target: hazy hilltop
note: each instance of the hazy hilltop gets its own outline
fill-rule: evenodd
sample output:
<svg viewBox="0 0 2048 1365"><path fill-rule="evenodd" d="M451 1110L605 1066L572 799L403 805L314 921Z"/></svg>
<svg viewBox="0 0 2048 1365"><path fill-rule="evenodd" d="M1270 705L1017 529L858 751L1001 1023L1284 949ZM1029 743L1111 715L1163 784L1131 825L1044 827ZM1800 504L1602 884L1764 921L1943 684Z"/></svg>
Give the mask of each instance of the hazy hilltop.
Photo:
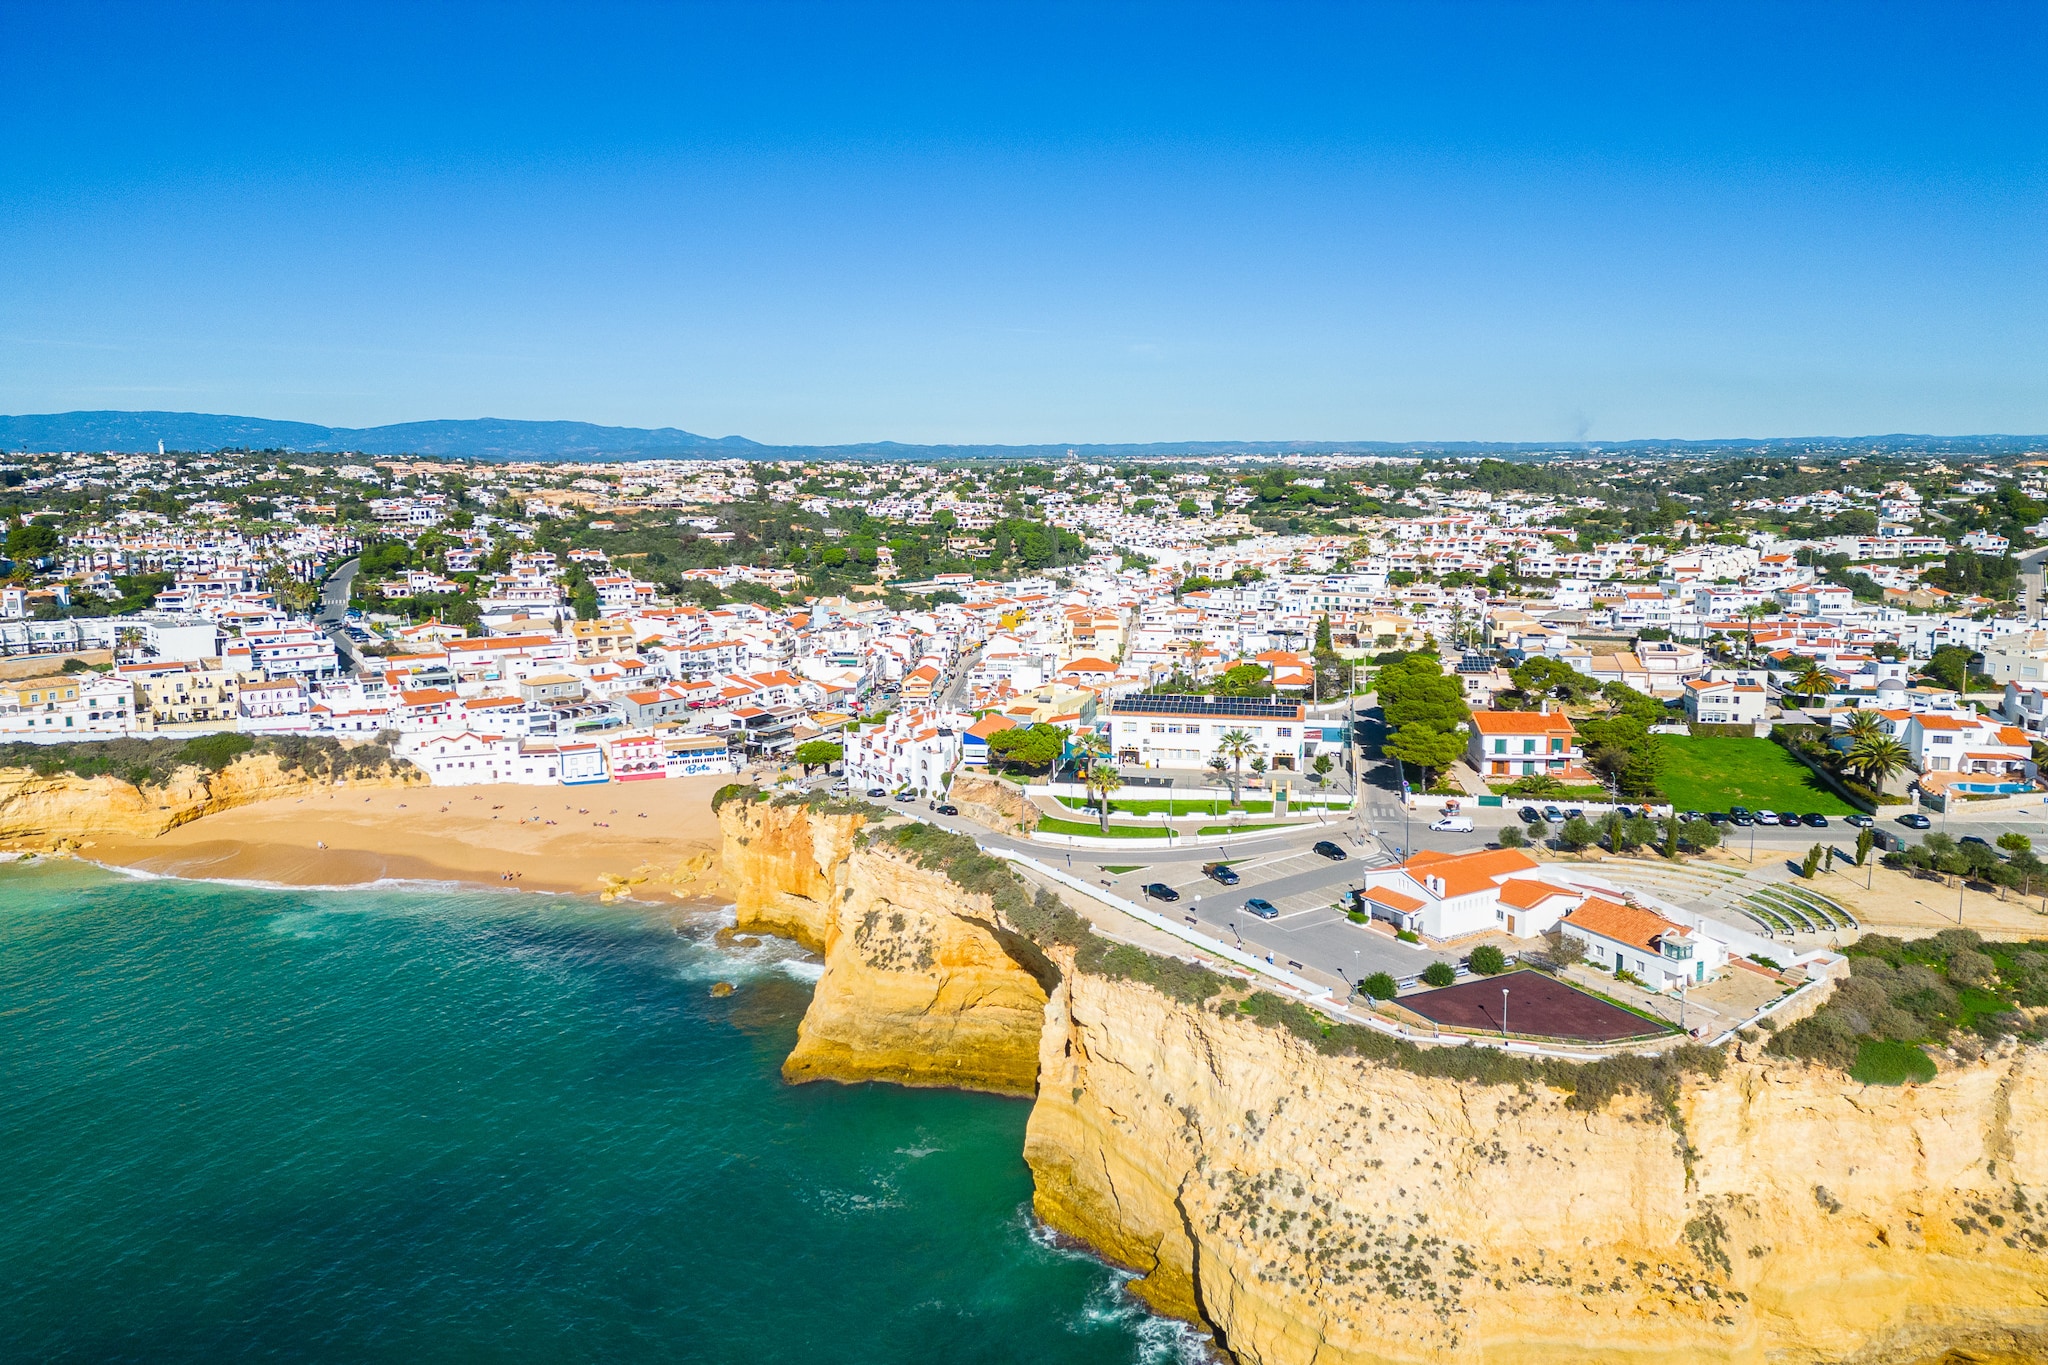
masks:
<svg viewBox="0 0 2048 1365"><path fill-rule="evenodd" d="M492 418L433 420L354 429L235 415L111 410L0 417L0 450L149 452L157 449L207 451L228 448L378 455L414 455L499 461L749 457L926 460L967 459L1057 459L1071 453L1089 459L1222 455L1359 454L1422 456L1578 456L1601 452L1653 455L1781 455L1944 454L1988 456L2041 450L2048 437L1995 435L1949 437L1899 434L1875 436L1549 442L1295 440L1291 441L1166 441L1142 443L918 444L881 441L826 445L769 445L740 436L708 437L675 428L644 429L568 421L536 421Z"/></svg>
<svg viewBox="0 0 2048 1365"><path fill-rule="evenodd" d="M0 446L8 449L149 451L160 442L168 449L212 450L224 447L393 455L412 454L496 460L641 457L750 453L764 448L741 437L711 438L673 428L637 429L568 421L524 421L491 418L413 422L357 429L230 415L164 412L91 411L25 416L0 416Z"/></svg>

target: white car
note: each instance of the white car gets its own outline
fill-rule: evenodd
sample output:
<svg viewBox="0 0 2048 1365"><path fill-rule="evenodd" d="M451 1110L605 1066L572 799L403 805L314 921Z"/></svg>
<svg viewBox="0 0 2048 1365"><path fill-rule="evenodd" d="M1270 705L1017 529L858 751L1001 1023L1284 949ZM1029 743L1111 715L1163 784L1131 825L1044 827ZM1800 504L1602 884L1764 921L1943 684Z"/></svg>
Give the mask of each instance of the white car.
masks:
<svg viewBox="0 0 2048 1365"><path fill-rule="evenodd" d="M1447 815L1430 825L1429 829L1433 832L1447 832L1470 833L1476 829L1472 817L1460 815Z"/></svg>

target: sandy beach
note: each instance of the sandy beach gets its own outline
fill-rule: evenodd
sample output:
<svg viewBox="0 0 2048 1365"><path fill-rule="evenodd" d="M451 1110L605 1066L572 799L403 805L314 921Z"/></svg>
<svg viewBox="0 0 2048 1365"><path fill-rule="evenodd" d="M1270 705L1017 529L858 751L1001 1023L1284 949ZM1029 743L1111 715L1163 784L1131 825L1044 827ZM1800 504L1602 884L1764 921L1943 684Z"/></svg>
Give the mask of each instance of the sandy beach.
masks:
<svg viewBox="0 0 2048 1365"><path fill-rule="evenodd" d="M199 819L151 840L102 837L87 842L80 856L102 863L180 877L237 879L289 885L356 885L387 879L436 880L586 894L607 892L660 901L715 896L718 829L708 798L731 778L709 777L617 783L575 788L505 785L330 792L263 802Z"/></svg>

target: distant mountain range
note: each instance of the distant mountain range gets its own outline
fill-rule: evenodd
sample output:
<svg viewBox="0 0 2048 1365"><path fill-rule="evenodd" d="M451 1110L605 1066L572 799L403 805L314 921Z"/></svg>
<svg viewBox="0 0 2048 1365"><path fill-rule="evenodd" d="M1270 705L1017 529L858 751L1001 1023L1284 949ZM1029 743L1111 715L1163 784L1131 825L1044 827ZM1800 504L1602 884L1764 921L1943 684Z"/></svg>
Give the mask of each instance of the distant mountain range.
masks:
<svg viewBox="0 0 2048 1365"><path fill-rule="evenodd" d="M1605 452L1848 454L1878 449L1899 453L2008 454L2048 447L2047 436L1887 436L1547 443L1320 441L1208 441L1125 444L919 445L883 441L831 446L770 446L738 436L708 437L674 428L640 429L567 421L527 421L490 418L403 423L367 428L342 428L241 416L164 412L88 411L0 417L0 449L19 451L89 451L154 452L160 443L168 450L209 451L227 448L378 455L414 455L504 461L531 459L588 461L655 458L1052 459L1075 453L1090 460L1175 455L1330 453L1537 456Z"/></svg>

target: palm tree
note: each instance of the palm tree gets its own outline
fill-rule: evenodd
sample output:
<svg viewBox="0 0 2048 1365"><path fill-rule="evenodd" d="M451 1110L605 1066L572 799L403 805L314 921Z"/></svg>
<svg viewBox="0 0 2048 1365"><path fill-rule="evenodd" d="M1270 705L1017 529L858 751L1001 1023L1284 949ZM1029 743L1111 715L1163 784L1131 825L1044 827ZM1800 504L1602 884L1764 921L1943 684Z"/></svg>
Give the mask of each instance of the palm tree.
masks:
<svg viewBox="0 0 2048 1365"><path fill-rule="evenodd" d="M1885 782L1908 766L1910 756L1905 744L1884 734L1857 741L1851 748L1846 761L1849 768L1864 775L1873 788L1880 790Z"/></svg>
<svg viewBox="0 0 2048 1365"><path fill-rule="evenodd" d="M1753 660L1756 651L1755 628L1757 621L1769 614L1769 609L1763 602L1753 602L1742 607L1738 614L1747 621L1747 646L1746 655Z"/></svg>
<svg viewBox="0 0 2048 1365"><path fill-rule="evenodd" d="M1098 806L1102 829L1106 835L1109 827L1110 796L1122 786L1121 773L1116 765L1099 758L1090 758L1084 767L1081 776L1087 790Z"/></svg>
<svg viewBox="0 0 2048 1365"><path fill-rule="evenodd" d="M1244 729L1232 729L1219 738L1217 749L1218 755L1230 762L1232 769L1231 789L1233 806L1240 805L1239 786L1243 763L1257 751L1253 737Z"/></svg>
<svg viewBox="0 0 2048 1365"><path fill-rule="evenodd" d="M1860 709L1851 713L1845 723L1845 732L1853 743L1885 735L1883 719L1874 711Z"/></svg>
<svg viewBox="0 0 2048 1365"><path fill-rule="evenodd" d="M1801 665L1792 682L1791 690L1802 696L1809 705L1815 696L1823 696L1833 690L1834 682L1833 676L1814 659L1806 659Z"/></svg>

